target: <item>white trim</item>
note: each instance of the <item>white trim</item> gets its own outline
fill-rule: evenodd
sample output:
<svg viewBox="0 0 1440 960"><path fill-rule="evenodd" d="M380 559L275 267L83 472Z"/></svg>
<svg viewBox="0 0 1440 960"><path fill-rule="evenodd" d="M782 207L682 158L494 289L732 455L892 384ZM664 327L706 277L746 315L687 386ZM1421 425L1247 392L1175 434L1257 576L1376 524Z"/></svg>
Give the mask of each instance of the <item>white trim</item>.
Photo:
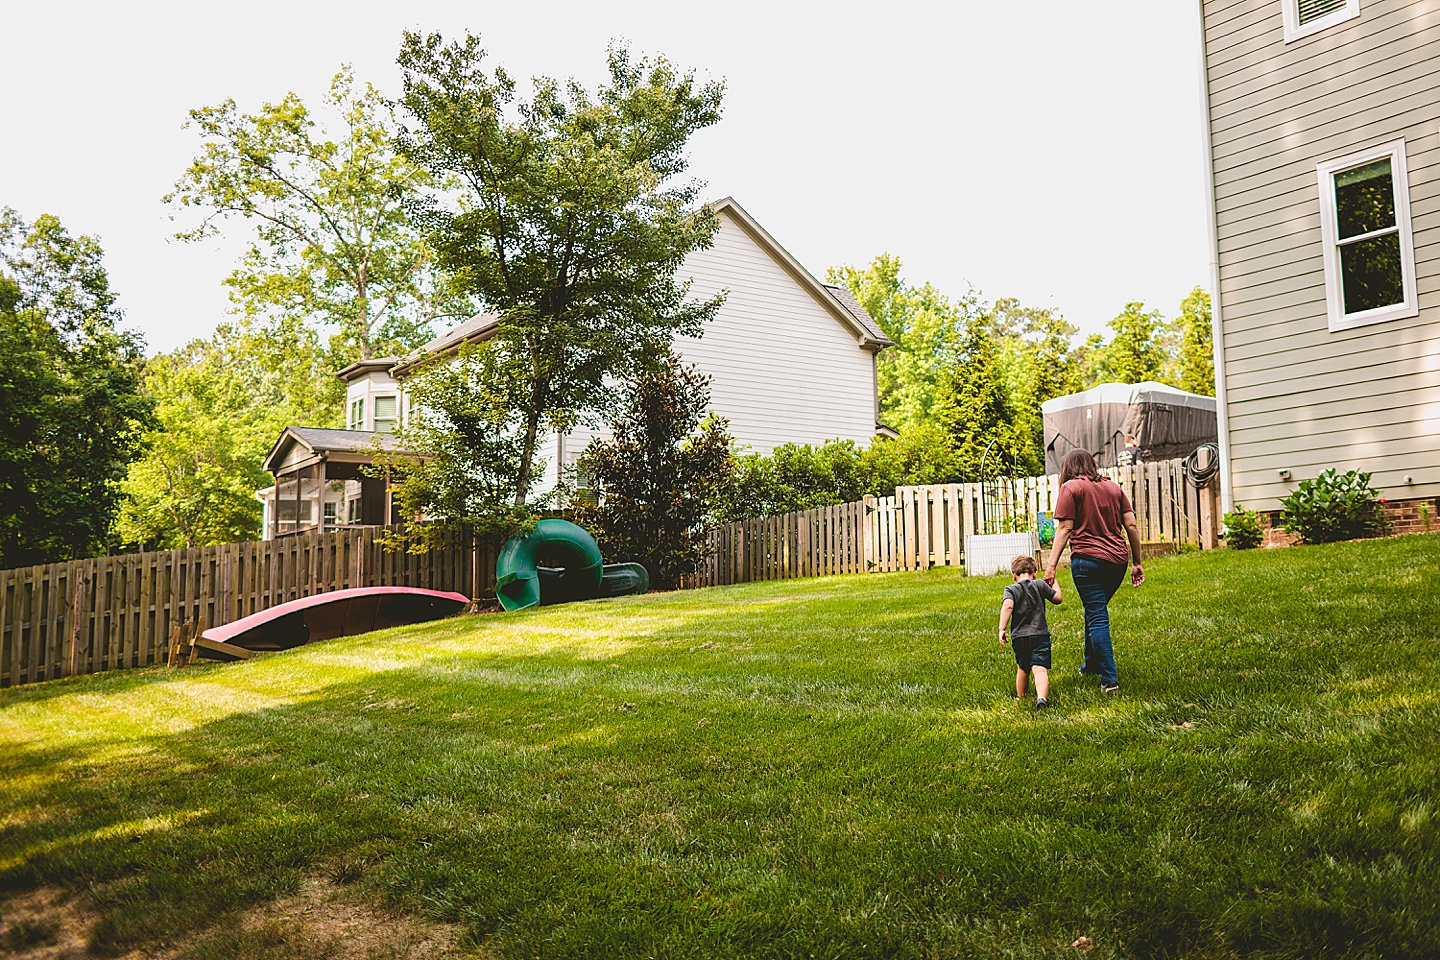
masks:
<svg viewBox="0 0 1440 960"><path fill-rule="evenodd" d="M1207 202L1206 221L1209 244L1209 265L1212 320L1212 344L1220 462L1219 479L1223 514L1231 512L1234 504L1231 451L1226 382L1224 335L1221 295L1218 238L1218 218L1213 161L1212 116L1208 84L1208 67L1205 43L1205 25L1204 0L1196 0L1199 19L1200 89L1204 119L1202 128ZM1287 7L1292 0L1283 0Z"/></svg>
<svg viewBox="0 0 1440 960"><path fill-rule="evenodd" d="M1370 324L1417 316L1419 312L1404 137L1335 159L1317 164L1328 321L1329 331L1335 332ZM1342 244L1338 238L1333 179L1336 174L1382 159L1390 159L1391 165L1396 224L1364 236L1399 234L1404 301L1400 303L1345 315L1339 251ZM1354 242L1362 237L1346 238L1345 243Z"/></svg>
<svg viewBox="0 0 1440 960"><path fill-rule="evenodd" d="M1299 24L1299 0L1281 0L1284 25L1284 40L1287 44L1346 21L1356 18L1360 15L1360 0L1347 0L1345 6L1317 19L1303 25Z"/></svg>

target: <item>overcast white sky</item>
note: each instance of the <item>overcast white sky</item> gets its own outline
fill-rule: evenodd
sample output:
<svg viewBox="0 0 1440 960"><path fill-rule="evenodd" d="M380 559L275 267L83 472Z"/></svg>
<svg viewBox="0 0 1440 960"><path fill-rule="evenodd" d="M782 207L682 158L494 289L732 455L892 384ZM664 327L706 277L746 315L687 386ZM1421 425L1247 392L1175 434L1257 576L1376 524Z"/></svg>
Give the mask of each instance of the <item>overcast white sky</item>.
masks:
<svg viewBox="0 0 1440 960"><path fill-rule="evenodd" d="M188 109L232 97L248 111L291 90L316 103L342 61L392 96L400 92L395 57L404 28L481 35L492 58L518 76L576 76L592 85L603 76L605 44L615 37L728 82L723 121L693 140L692 173L708 183L707 197L733 196L818 277L835 264L864 264L884 250L902 257L906 277L958 294L971 284L989 298L1016 296L1029 305L1057 307L1086 332L1099 329L1132 298L1172 314L1190 287L1209 284L1195 1L1116 0L1092 5L1050 0L995 4L878 2L862 4L590 2L510 3L280 3L259 0L242 5L25 3L7 6L0 76L6 115L0 161L0 201L28 217L56 213L72 232L97 234L129 324L143 332L153 353L209 333L228 308L221 282L242 246L244 227L221 243L174 243L163 196L198 149L196 134L180 129Z"/></svg>

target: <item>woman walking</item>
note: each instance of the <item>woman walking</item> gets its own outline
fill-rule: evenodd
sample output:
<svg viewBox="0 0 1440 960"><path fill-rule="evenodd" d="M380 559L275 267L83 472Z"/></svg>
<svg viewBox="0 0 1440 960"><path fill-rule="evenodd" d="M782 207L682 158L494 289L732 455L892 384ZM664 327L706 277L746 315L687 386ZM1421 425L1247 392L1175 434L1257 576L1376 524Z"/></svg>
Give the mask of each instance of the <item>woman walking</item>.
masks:
<svg viewBox="0 0 1440 960"><path fill-rule="evenodd" d="M1139 532L1132 506L1124 491L1113 481L1100 475L1093 457L1087 450L1075 449L1065 455L1060 471L1061 488L1055 508L1056 534L1043 579L1053 587L1058 563L1066 543L1071 545L1071 573L1085 612L1085 660L1080 673L1099 676L1102 692L1113 695L1119 688L1109 624L1108 603L1122 582L1132 555L1131 583L1138 588L1144 581Z"/></svg>

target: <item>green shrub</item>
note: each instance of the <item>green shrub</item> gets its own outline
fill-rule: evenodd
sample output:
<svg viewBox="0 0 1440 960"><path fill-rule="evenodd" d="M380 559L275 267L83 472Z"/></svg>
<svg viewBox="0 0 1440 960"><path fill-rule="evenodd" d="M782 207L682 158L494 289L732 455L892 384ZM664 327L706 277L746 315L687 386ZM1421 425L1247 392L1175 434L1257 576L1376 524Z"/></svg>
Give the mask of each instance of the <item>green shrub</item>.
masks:
<svg viewBox="0 0 1440 960"><path fill-rule="evenodd" d="M684 576L694 572L707 556L706 528L713 522L734 470L732 443L725 419L706 415L710 405L710 378L672 357L656 371L631 381L625 409L611 424L613 438L592 440L578 461L579 472L588 479L590 496L577 505L576 521L596 532L603 554L615 561L641 562L656 588L675 588Z"/></svg>
<svg viewBox="0 0 1440 960"><path fill-rule="evenodd" d="M1382 535L1388 531L1388 523L1378 491L1370 487L1371 473L1353 470L1341 475L1333 468L1321 472L1317 478L1300 482L1296 490L1282 501L1282 525L1286 531L1299 536L1306 543L1324 543Z"/></svg>
<svg viewBox="0 0 1440 960"><path fill-rule="evenodd" d="M1246 511L1243 505L1237 503L1233 511L1225 514L1223 519L1224 529L1222 536L1230 547L1236 549L1249 549L1257 547L1263 540L1264 533L1259 521L1258 511Z"/></svg>

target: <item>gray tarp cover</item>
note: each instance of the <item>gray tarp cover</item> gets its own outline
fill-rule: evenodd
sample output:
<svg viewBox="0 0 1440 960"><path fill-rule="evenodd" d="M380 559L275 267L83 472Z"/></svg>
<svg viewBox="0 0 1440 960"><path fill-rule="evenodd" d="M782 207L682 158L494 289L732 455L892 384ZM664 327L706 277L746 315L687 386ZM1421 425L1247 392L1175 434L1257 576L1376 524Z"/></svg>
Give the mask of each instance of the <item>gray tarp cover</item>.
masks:
<svg viewBox="0 0 1440 960"><path fill-rule="evenodd" d="M1217 442L1218 433L1216 400L1151 381L1138 384L1105 383L1086 391L1052 399L1042 404L1047 473L1058 473L1064 454L1078 447L1094 453L1101 467L1115 466L1117 455L1124 449L1124 434L1134 433L1144 460L1160 460L1187 456L1202 444Z"/></svg>

